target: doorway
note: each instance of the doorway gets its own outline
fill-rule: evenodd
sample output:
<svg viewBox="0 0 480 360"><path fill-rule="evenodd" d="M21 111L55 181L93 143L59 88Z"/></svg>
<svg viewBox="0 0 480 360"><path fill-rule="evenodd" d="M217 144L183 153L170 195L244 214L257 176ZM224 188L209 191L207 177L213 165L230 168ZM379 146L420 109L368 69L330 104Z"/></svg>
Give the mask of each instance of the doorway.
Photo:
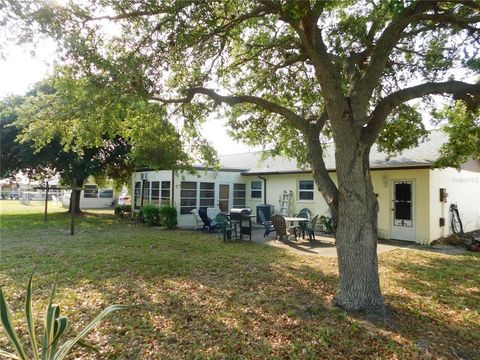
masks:
<svg viewBox="0 0 480 360"><path fill-rule="evenodd" d="M228 184L220 184L219 187L219 207L222 212L228 212L230 207L229 205L230 193L230 185Z"/></svg>
<svg viewBox="0 0 480 360"><path fill-rule="evenodd" d="M411 241L415 241L414 203L414 181L393 181L392 194L392 231L391 238L393 239Z"/></svg>

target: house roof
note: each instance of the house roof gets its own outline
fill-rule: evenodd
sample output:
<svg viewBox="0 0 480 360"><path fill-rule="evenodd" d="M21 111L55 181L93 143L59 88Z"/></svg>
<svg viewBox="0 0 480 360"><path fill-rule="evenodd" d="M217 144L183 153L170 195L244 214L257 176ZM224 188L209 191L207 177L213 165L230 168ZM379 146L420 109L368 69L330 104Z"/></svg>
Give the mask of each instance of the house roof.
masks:
<svg viewBox="0 0 480 360"><path fill-rule="evenodd" d="M371 169L417 168L420 167L430 167L439 156L441 146L448 140L447 134L441 131L432 131L424 142L420 143L418 147L406 150L399 154L388 159L386 153L380 152L377 145L373 145L370 155L370 163ZM285 157L279 156L262 159L262 151L257 152L252 152L220 156L219 159L221 164L224 169L249 169L242 173L248 175L261 175L287 173L295 173L310 172L310 168L303 168L297 164L296 159L289 159ZM334 171L335 167L334 148L333 143L329 143L324 152L324 160L327 170Z"/></svg>

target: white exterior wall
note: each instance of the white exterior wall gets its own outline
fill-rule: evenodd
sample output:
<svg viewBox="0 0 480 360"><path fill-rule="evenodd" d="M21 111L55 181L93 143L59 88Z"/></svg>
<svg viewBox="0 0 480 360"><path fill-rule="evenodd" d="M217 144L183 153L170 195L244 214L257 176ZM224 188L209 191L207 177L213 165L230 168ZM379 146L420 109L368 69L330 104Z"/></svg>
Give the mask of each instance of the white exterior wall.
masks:
<svg viewBox="0 0 480 360"><path fill-rule="evenodd" d="M460 171L452 168L442 169L435 169L430 171L430 195L431 199L430 236L431 241L452 234L450 224L451 219L449 210L450 204L455 203L457 204L464 231L471 231L480 229L480 161L470 161L464 165ZM445 188L447 193L447 203L440 202L440 188ZM439 217L445 218L445 226L440 228L439 223Z"/></svg>
<svg viewBox="0 0 480 360"><path fill-rule="evenodd" d="M218 206L219 196L219 184L228 184L230 193L229 195L230 201L229 208L232 208L233 204L233 183L245 183L246 178L242 176L239 171L209 171L199 170L197 174L190 174L186 172L175 172L172 190L172 171L168 170L163 170L159 171L151 171L137 172L132 174L132 204L133 206L134 188L135 181L141 181L142 174L146 174L148 182L157 181L171 181L171 194L173 194L173 205L177 210L179 227L192 227L196 225L192 214L180 214L180 207L181 185L181 181L202 182L211 182L215 183L215 206ZM197 185L197 199L199 198L199 185ZM199 206L199 201L197 200L197 209Z"/></svg>
<svg viewBox="0 0 480 360"><path fill-rule="evenodd" d="M466 232L480 228L480 162L473 162L464 167L460 172L453 169L436 170L424 169L408 169L372 170L371 175L375 193L378 194L379 212L378 222L379 238L391 239L393 218L392 207L394 181L412 181L414 185L413 202L414 241L423 244L428 244L439 237L450 234L449 204L453 202L458 204L461 218ZM195 226L193 214L180 215L180 191L181 181L210 182L215 183L215 203L218 207L219 191L219 184L230 184L230 201L233 201L233 183L246 183L246 206L252 208L252 213L256 215L256 206L264 203L264 193L263 180L253 175L244 176L238 171L202 171L197 174L175 173L171 194L173 194L173 204L177 209L179 226L184 227ZM314 186L314 201L299 200L298 195L299 180L312 180L312 174L291 174L263 175L267 182L266 203L274 206L274 212L279 212L279 200L282 193L291 190L293 194L289 214L297 213L303 208L308 208L315 214L322 215L327 214L328 207L320 192ZM172 181L172 171L148 171L142 173L147 175L147 181ZM257 199L251 197L251 181L262 181L262 197ZM447 203L443 204L439 201L439 188L446 188L449 195ZM136 181L141 181L141 173L137 172L132 175L132 189ZM442 229L439 225L439 217L444 217L447 225ZM329 173L333 180L337 182L335 173ZM197 198L199 198L199 186L197 186ZM135 194L132 190L132 200ZM200 201L197 200L197 209Z"/></svg>
<svg viewBox="0 0 480 360"><path fill-rule="evenodd" d="M422 244L427 244L431 241L430 236L429 211L430 205L429 180L429 169L394 169L390 170L372 170L371 175L374 191L378 195L377 200L379 205L378 224L378 233L380 238L387 239L392 239L393 213L392 209L394 197L393 190L393 185L395 181L411 181L413 184L413 191L412 198L413 202L412 221L414 227L412 241Z"/></svg>
<svg viewBox="0 0 480 360"><path fill-rule="evenodd" d="M80 209L93 209L110 208L113 200L116 199L115 195L111 198L84 198L84 192L82 189L80 197ZM64 194L62 198L62 207L69 207L70 202L71 192L69 191ZM112 190L110 189L97 189L100 190Z"/></svg>
<svg viewBox="0 0 480 360"><path fill-rule="evenodd" d="M371 172L372 181L379 205L378 228L379 238L390 239L393 220L392 206L393 194L392 188L393 181L406 180L412 180L415 185L413 197L414 201L413 218L415 229L415 236L414 241L420 243L429 243L429 169L401 169L399 170L380 170ZM315 186L313 201L299 200L298 195L299 180L313 180L312 174L306 173L304 174L292 174L262 175L267 181L267 204L274 205L274 212L279 212L279 197L283 192L292 190L293 194L290 206L289 215L296 213L303 208L309 208L314 214L323 215L327 214L328 207L322 195ZM251 182L261 180L256 176L245 176L247 183L247 206L251 208L254 214L256 213L256 206L264 202L263 193L260 199L251 199ZM330 173L332 180L337 183L336 173Z"/></svg>
<svg viewBox="0 0 480 360"><path fill-rule="evenodd" d="M293 193L290 204L289 215L296 213L303 208L308 208L315 214L324 215L328 207L322 195L317 189L316 185L314 185L314 199L310 201L308 200L299 200L298 195L299 180L313 180L312 174L306 173L304 174L291 174L269 175L262 175L266 180L267 185L266 186L267 190L266 203L274 206L274 213L279 212L280 208L280 198L284 191L290 192L290 189ZM256 176L244 176L247 186L247 207L251 208L253 214L256 214L256 206L264 203L264 195L263 180ZM256 199L251 197L251 181L262 181L262 198ZM335 174L331 174L332 177L336 183L336 178Z"/></svg>

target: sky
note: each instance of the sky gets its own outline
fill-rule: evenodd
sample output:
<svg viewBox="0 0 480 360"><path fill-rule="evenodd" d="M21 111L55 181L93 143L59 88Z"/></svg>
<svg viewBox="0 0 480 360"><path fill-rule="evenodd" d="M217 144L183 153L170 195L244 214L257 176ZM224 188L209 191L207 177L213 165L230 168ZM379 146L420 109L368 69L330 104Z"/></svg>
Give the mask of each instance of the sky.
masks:
<svg viewBox="0 0 480 360"><path fill-rule="evenodd" d="M37 46L35 55L19 46L11 46L5 53L5 59L0 59L0 99L10 94L19 95L24 94L34 84L49 75L53 68L55 48L53 41L46 40ZM219 155L225 155L245 152L255 150L230 138L226 132L225 123L225 119L214 119L205 123L202 127L204 137L212 144L217 151Z"/></svg>

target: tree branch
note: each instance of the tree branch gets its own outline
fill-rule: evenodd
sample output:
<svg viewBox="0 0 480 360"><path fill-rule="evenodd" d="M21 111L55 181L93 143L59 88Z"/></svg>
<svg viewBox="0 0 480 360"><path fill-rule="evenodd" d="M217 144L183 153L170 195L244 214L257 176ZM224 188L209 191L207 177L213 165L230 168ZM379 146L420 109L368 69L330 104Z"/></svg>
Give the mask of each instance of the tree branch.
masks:
<svg viewBox="0 0 480 360"><path fill-rule="evenodd" d="M306 119L288 108L274 102L259 97L248 95L237 95L227 96L221 95L214 91L214 90L202 87L196 87L188 90L187 92L187 96L183 98L173 99L165 99L157 97L151 97L151 100L158 101L167 104L172 104L187 103L191 102L196 94L206 95L217 103L224 103L233 106L246 103L255 105L267 111L281 115L291 123L291 125L301 130L305 130L307 123Z"/></svg>
<svg viewBox="0 0 480 360"><path fill-rule="evenodd" d="M321 192L327 203L331 211L335 224L337 223L338 201L338 189L330 176L324 162L322 145L320 141L320 134L328 118L327 112L325 110L318 120L314 121L309 124L307 132L304 132L305 139L307 144L309 162L310 162L314 179L319 191Z"/></svg>
<svg viewBox="0 0 480 360"><path fill-rule="evenodd" d="M417 1L411 6L405 9L384 29L372 51L371 58L364 75L357 83L353 85L353 92L352 101L357 107L359 112L362 113L367 109L370 97L376 87L394 47L402 37L402 33L415 18L416 15L436 7L436 1Z"/></svg>
<svg viewBox="0 0 480 360"><path fill-rule="evenodd" d="M373 144L382 128L386 119L393 109L401 104L413 99L422 97L427 95L440 94L452 94L455 99L460 99L465 100L470 107L474 108L480 106L480 84L471 84L459 81L451 81L436 83L427 83L400 90L387 96L379 102L370 116L370 120L367 125L363 129L362 138L369 144Z"/></svg>

